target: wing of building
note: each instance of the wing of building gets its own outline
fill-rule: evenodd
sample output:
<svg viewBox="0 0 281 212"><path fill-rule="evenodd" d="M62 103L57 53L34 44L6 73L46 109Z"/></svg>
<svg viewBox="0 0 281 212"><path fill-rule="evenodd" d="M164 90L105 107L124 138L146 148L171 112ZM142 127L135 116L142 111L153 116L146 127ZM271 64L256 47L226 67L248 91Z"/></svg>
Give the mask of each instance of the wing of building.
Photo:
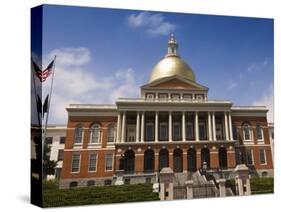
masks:
<svg viewBox="0 0 281 212"><path fill-rule="evenodd" d="M173 34L168 42L168 52L162 60L156 64L152 71L149 82L141 87L141 98L119 98L113 105L75 104L67 106L68 118L63 166L61 174L60 188L79 186L119 184L120 175L125 183L135 183L156 182L159 171L165 167L169 167L176 173L181 173L183 178L201 168L204 163L212 174L222 174L226 177L231 177L233 171L237 164L243 163L248 166L252 175L273 175L273 166L267 119L267 109L263 107L234 107L232 102L227 100L218 100L208 99L208 88L196 81L195 73L192 69L178 54L178 44Z"/></svg>

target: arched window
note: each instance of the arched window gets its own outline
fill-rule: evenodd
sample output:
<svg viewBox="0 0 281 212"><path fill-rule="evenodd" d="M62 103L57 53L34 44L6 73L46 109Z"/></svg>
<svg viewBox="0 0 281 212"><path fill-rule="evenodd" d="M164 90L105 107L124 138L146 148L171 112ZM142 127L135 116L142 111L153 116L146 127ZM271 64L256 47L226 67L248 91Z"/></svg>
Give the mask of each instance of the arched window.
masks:
<svg viewBox="0 0 281 212"><path fill-rule="evenodd" d="M243 125L243 140L246 141L251 141L252 139L252 130L251 126L247 123L246 123L244 124Z"/></svg>
<svg viewBox="0 0 281 212"><path fill-rule="evenodd" d="M134 172L135 166L135 154L133 150L127 150L124 155L124 171L127 172Z"/></svg>
<svg viewBox="0 0 281 212"><path fill-rule="evenodd" d="M175 149L173 155L173 164L174 172L182 172L183 170L183 156L182 156L183 154L181 149Z"/></svg>
<svg viewBox="0 0 281 212"><path fill-rule="evenodd" d="M262 128L260 124L257 124L256 126L256 130L257 140L260 140L258 141L263 140L263 132Z"/></svg>
<svg viewBox="0 0 281 212"><path fill-rule="evenodd" d="M147 149L144 153L144 171L147 172L153 172L154 170L154 151L150 149Z"/></svg>
<svg viewBox="0 0 281 212"><path fill-rule="evenodd" d="M82 143L83 132L83 128L82 124L78 124L75 129L74 134L74 143L77 144Z"/></svg>
<svg viewBox="0 0 281 212"><path fill-rule="evenodd" d="M226 149L222 147L222 148L219 149L219 165L220 169L227 169L227 151Z"/></svg>
<svg viewBox="0 0 281 212"><path fill-rule="evenodd" d="M169 153L167 149L161 149L159 153L159 170L161 171L162 168L169 167Z"/></svg>
<svg viewBox="0 0 281 212"><path fill-rule="evenodd" d="M188 171L192 172L196 171L197 167L196 166L196 150L194 148L190 148L188 151L187 157L189 158L187 158L188 164Z"/></svg>
<svg viewBox="0 0 281 212"><path fill-rule="evenodd" d="M100 141L100 125L98 124L93 124L90 130L91 132L91 136L90 143L99 143Z"/></svg>
<svg viewBox="0 0 281 212"><path fill-rule="evenodd" d="M204 148L202 149L201 150L201 166L202 168L205 161L207 165L207 168L210 168L210 152L208 148Z"/></svg>
<svg viewBox="0 0 281 212"><path fill-rule="evenodd" d="M113 143L115 139L115 129L114 124L110 124L108 128L108 143Z"/></svg>

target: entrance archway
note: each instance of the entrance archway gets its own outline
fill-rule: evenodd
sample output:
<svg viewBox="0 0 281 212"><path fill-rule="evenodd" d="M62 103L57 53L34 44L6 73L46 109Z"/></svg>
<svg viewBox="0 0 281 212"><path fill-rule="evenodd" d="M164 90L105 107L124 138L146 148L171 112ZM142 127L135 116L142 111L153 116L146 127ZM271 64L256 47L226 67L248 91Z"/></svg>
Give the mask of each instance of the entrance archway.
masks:
<svg viewBox="0 0 281 212"><path fill-rule="evenodd" d="M209 170L210 166L210 152L208 148L202 148L201 151L201 167L203 167L203 163L205 162L207 163L207 167Z"/></svg>
<svg viewBox="0 0 281 212"><path fill-rule="evenodd" d="M193 172L195 172L197 168L196 165L196 150L193 148L189 148L191 149L188 149L187 159L188 163L188 171Z"/></svg>
<svg viewBox="0 0 281 212"><path fill-rule="evenodd" d="M183 170L183 156L182 156L183 154L181 149L175 149L173 155L173 164L174 172L182 172Z"/></svg>
<svg viewBox="0 0 281 212"><path fill-rule="evenodd" d="M161 171L162 168L169 167L169 153L167 149L161 149L159 153L159 170Z"/></svg>
<svg viewBox="0 0 281 212"><path fill-rule="evenodd" d="M222 147L219 149L219 165L220 169L227 169L227 152L226 148Z"/></svg>
<svg viewBox="0 0 281 212"><path fill-rule="evenodd" d="M124 155L124 171L127 172L134 172L135 164L135 154L133 150L127 150Z"/></svg>
<svg viewBox="0 0 281 212"><path fill-rule="evenodd" d="M144 153L144 171L147 172L153 172L154 170L154 151L150 149L147 149Z"/></svg>

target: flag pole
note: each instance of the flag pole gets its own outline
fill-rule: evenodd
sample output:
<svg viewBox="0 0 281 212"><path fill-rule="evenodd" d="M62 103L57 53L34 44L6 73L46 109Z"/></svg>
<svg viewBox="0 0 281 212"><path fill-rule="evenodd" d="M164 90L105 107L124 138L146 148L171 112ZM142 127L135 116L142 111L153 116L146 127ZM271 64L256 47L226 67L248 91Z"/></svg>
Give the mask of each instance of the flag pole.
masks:
<svg viewBox="0 0 281 212"><path fill-rule="evenodd" d="M34 95L36 103L36 108L38 120L39 128L41 125L41 120L39 115L38 106L37 94L35 81L34 72L34 71L33 69L32 71L33 82L34 90ZM33 61L32 66L33 68L34 69L34 65L33 64L34 62L32 58L31 57L32 63Z"/></svg>
<svg viewBox="0 0 281 212"><path fill-rule="evenodd" d="M47 126L48 122L49 112L51 99L53 87L54 74L55 70L55 64L56 56L55 56L53 61L54 63L53 62L52 73L52 78L50 92L49 98L47 106L47 111L45 125L44 132L44 136L43 141L45 142L47 130ZM43 111L43 108L42 109Z"/></svg>

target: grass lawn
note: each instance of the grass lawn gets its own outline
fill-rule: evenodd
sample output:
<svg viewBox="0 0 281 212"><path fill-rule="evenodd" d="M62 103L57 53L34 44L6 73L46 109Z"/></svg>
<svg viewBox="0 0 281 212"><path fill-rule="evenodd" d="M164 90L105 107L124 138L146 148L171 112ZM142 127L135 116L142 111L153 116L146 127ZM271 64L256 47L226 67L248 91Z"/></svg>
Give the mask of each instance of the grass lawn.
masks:
<svg viewBox="0 0 281 212"><path fill-rule="evenodd" d="M100 186L84 188L59 189L53 184L49 182L48 183L44 182L43 199L43 203L44 207L70 206L80 205L97 204L118 203L129 202L148 201L152 201L159 200L158 193L152 193L152 184L125 185L119 186Z"/></svg>

